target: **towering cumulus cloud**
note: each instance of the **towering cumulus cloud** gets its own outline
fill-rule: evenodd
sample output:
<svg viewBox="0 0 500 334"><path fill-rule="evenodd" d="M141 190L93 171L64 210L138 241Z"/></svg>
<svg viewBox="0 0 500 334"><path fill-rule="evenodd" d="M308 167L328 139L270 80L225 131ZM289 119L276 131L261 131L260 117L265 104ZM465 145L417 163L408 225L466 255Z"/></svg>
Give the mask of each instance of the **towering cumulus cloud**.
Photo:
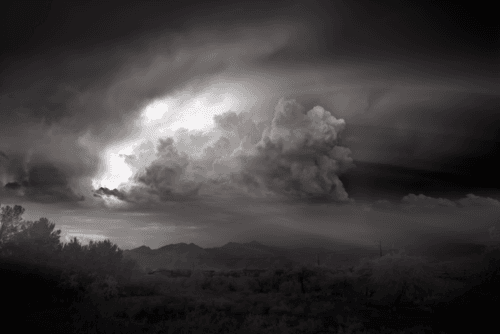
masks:
<svg viewBox="0 0 500 334"><path fill-rule="evenodd" d="M137 168L138 170L128 184L124 184L120 189L110 189L103 187L100 188L94 193L99 196L112 196L120 200L133 203L143 203L148 204L169 201L176 201L191 198L197 194L201 184L193 179L188 167L191 163L187 154L178 152L174 145L174 141L171 137L164 139L160 139L156 148L156 152L155 156L149 164L145 168L140 168L141 158L147 161L148 153L154 149L146 143L138 148L138 155L129 155L125 156L126 161L132 166Z"/></svg>
<svg viewBox="0 0 500 334"><path fill-rule="evenodd" d="M274 192L304 198L327 198L339 201L348 201L348 196L338 176L352 166L349 149L338 145L339 136L346 126L343 119L337 119L319 105L306 112L304 108L295 101L282 99L277 105L271 127L264 132L261 140L250 155L244 158L245 162L241 174L245 180L251 180L253 184L262 184Z"/></svg>
<svg viewBox="0 0 500 334"><path fill-rule="evenodd" d="M151 144L140 145L133 154L125 156L126 161L137 171L128 184L124 184L118 189L101 188L95 192L100 196L111 196L123 201L136 203L174 201L197 197L197 195L240 194L263 196L274 195L307 199L323 199L342 202L350 200L338 176L353 166L350 149L338 145L341 132L346 128L344 120L336 118L319 105L308 111L294 100L281 99L275 109L274 117L267 128L264 123L257 124L245 114L230 111L214 117L215 129L219 133L219 137L196 135L207 140L189 141L200 148L189 147L191 152L203 152L197 155L177 151L175 140L171 138L161 139L154 152Z"/></svg>

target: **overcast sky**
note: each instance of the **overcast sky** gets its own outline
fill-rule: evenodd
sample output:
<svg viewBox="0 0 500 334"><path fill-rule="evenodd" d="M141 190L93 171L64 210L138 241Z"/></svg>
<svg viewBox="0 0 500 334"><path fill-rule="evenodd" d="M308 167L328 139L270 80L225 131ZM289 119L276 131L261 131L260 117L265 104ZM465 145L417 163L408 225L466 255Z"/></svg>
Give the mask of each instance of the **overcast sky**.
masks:
<svg viewBox="0 0 500 334"><path fill-rule="evenodd" d="M368 245L380 239L403 244L427 241L432 235L487 240L488 230L500 220L500 181L496 159L500 152L500 27L489 2L463 4L441 1L219 1L140 2L14 1L1 4L2 40L0 87L0 203L4 205L23 204L28 219L47 217L63 230L64 237L109 238L124 249L145 244L154 248L168 243L193 242L203 247L221 245L225 242L259 238L270 243L289 231L313 233Z"/></svg>

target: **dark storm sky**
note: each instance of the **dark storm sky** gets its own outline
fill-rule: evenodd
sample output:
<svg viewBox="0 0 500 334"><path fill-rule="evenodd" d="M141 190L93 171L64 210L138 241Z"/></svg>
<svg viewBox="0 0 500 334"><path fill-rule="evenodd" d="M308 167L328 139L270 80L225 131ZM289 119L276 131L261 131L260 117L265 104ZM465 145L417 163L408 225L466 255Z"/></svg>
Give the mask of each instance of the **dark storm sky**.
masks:
<svg viewBox="0 0 500 334"><path fill-rule="evenodd" d="M95 200L91 180L104 169L104 150L136 133L135 123L141 110L150 102L194 82L202 88L213 78L229 73L242 82L250 81L257 86L257 103L247 110L255 121L271 122L277 101L282 97L293 98L309 110L318 104L346 123L340 144L350 149L355 166L338 175L350 199L370 203L385 199L397 202L410 193L457 201L470 194L500 199L497 156L500 152L500 29L493 5L485 1L460 4L452 1L143 1L139 2L39 1L9 1L1 5L2 41L0 87L0 183L3 187L0 197L5 202L22 201L47 204L72 203L92 207ZM101 195L141 198L142 194L104 189ZM171 68L161 62L180 58Z"/></svg>
<svg viewBox="0 0 500 334"><path fill-rule="evenodd" d="M121 66L124 56L113 53L113 48L122 46L140 47L142 41L166 32L181 32L214 27L223 34L231 34L231 27L265 24L267 20L284 17L290 21L305 22L311 27L309 34L300 37L315 39L309 49L301 50L300 43L279 50L258 61L269 67L288 67L298 64L366 63L380 66L378 75L388 86L385 91L374 92L372 109L377 109L377 103L397 87L397 76L418 77L422 85L440 78L463 86L483 88L483 92L463 92L443 91L434 93L442 105L414 103L376 115L376 110L366 111L366 115L348 121L347 134L358 138L360 142L350 143L354 158L358 155L359 167L343 177L351 196L377 193L440 192L444 188L451 192L486 191L500 186L495 159L498 153L500 102L498 93L499 55L499 29L492 5L487 4L428 1L355 1L295 2L283 1L199 2L193 1L117 3L113 2L15 2L2 4L2 94L19 91L41 81L44 87L28 94L26 104L34 107L29 117L56 122L65 116L64 101L51 102L48 97L60 82L77 82L81 88L100 80L104 86L113 74L113 65ZM94 59L64 67L59 60L96 50ZM315 94L309 98L310 103L331 99L332 93ZM398 120L406 123L403 130L396 129ZM7 122L23 122L14 117Z"/></svg>

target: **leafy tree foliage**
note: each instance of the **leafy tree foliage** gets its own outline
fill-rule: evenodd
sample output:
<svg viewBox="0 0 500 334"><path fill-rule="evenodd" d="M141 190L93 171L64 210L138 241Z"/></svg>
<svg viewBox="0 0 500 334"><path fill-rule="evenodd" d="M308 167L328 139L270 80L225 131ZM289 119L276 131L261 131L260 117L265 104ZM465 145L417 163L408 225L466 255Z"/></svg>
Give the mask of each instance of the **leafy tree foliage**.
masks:
<svg viewBox="0 0 500 334"><path fill-rule="evenodd" d="M7 206L1 208L0 217L0 224L1 222L0 231L0 246L4 244L17 232L18 232L22 224L22 216L26 210L24 208L18 205L13 206L15 207Z"/></svg>
<svg viewBox="0 0 500 334"><path fill-rule="evenodd" d="M116 295L117 284L127 282L133 273L138 270L138 264L133 260L123 258L123 251L109 240L99 241L92 241L87 245L82 245L78 239L74 238L64 244L60 242L61 230L55 230L55 224L44 218L34 221L25 221L22 217L25 210L22 206L17 205L13 207L7 206L1 208L0 245L0 259L6 266L26 269L43 266L54 269L57 273L50 271L51 279L57 276L59 281L58 286L66 297L70 299L78 295L90 295L108 298ZM17 281L15 272L11 271L13 284ZM30 276L32 280L34 276Z"/></svg>
<svg viewBox="0 0 500 334"><path fill-rule="evenodd" d="M1 208L0 219L2 224L0 228L0 255L22 262L27 262L40 264L56 261L57 253L61 250L60 240L59 242L61 230L54 230L55 224L49 222L47 218L41 218L36 221L27 221L23 220L22 216L26 210L22 206L16 205L14 207L6 206Z"/></svg>
<svg viewBox="0 0 500 334"><path fill-rule="evenodd" d="M70 242L63 245L61 253L61 258L65 268L70 271L77 272L95 273L101 276L113 276L119 281L127 281L135 270L139 270L136 262L130 259L123 258L123 252L117 245L112 243L109 239L102 241L90 241L88 245L82 245L75 236Z"/></svg>
<svg viewBox="0 0 500 334"><path fill-rule="evenodd" d="M23 224L18 232L13 234L9 241L6 243L5 248L9 253L13 257L24 262L45 263L53 263L57 262L57 258L62 248L60 241L60 236L61 230L55 230L55 224L50 222L47 218L41 218L36 221L28 221Z"/></svg>

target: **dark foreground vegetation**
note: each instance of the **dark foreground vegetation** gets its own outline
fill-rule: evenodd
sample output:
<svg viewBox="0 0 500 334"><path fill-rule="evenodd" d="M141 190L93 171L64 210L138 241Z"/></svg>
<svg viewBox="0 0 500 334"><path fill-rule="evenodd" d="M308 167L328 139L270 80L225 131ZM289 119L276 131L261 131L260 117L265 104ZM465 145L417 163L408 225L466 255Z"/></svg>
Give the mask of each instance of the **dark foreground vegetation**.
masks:
<svg viewBox="0 0 500 334"><path fill-rule="evenodd" d="M76 238L67 243L60 243L60 232L45 218L32 222L23 221L21 217L24 211L20 206L2 208L0 235L0 269L3 305L2 319L18 332L79 333L485 333L496 327L496 320L499 290L500 250L491 246L464 270L465 263L448 263L450 276L442 277L439 263L432 263L423 258L398 254L363 260L356 267L331 269L321 266L306 265L271 268L258 274L235 270L210 273L195 270L175 277L158 274L149 274L123 256L123 252L108 240L82 245Z"/></svg>

